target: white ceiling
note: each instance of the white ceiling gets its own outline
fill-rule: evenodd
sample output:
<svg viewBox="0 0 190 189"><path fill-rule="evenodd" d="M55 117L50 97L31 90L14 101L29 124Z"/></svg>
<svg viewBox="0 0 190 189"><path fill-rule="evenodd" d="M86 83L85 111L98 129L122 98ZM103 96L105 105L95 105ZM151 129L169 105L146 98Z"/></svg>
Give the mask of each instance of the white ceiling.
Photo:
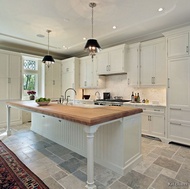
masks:
<svg viewBox="0 0 190 189"><path fill-rule="evenodd" d="M56 57L61 58L65 56L78 56L85 55L83 49L86 42L82 37L91 38L91 9L89 6L89 2L94 2L98 5L94 9L94 36L98 41L101 47L104 48L127 42L130 43L149 39L161 36L163 31L167 31L171 29L187 25L190 23L190 0L90 0L12 0L0 0L0 48L14 50L22 52L37 54L41 55L47 52L47 29L53 30L50 34L50 53ZM164 11L158 13L158 8L164 7ZM37 36L38 33L46 36L42 38ZM117 29L113 30L112 27L116 25ZM63 48L65 45L68 49Z"/></svg>

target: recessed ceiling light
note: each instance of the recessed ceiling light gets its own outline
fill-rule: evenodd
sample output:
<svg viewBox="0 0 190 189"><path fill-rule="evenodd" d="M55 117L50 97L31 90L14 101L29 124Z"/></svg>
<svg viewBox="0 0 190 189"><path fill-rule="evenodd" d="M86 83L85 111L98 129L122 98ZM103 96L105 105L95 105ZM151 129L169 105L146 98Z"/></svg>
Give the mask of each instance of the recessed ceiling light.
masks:
<svg viewBox="0 0 190 189"><path fill-rule="evenodd" d="M114 26L111 28L115 29L118 27Z"/></svg>
<svg viewBox="0 0 190 189"><path fill-rule="evenodd" d="M44 38L42 37L46 37L45 36L41 34L37 34L37 37Z"/></svg>
<svg viewBox="0 0 190 189"><path fill-rule="evenodd" d="M68 49L69 48L64 45L63 47L64 49Z"/></svg>
<svg viewBox="0 0 190 189"><path fill-rule="evenodd" d="M84 38L83 36L83 40L86 40L85 36Z"/></svg>
<svg viewBox="0 0 190 189"><path fill-rule="evenodd" d="M65 21L63 22L67 22L71 21L67 18L62 19Z"/></svg>
<svg viewBox="0 0 190 189"><path fill-rule="evenodd" d="M164 9L162 7L157 10L160 12L162 12Z"/></svg>

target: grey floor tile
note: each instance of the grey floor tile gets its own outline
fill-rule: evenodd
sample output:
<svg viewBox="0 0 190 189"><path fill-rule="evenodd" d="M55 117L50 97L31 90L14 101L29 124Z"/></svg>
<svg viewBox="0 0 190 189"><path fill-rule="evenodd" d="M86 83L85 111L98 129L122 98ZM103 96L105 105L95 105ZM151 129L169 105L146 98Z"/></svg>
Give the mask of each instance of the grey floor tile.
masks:
<svg viewBox="0 0 190 189"><path fill-rule="evenodd" d="M150 177L154 179L157 177L162 170L163 168L157 165L153 164L144 172L145 175Z"/></svg>
<svg viewBox="0 0 190 189"><path fill-rule="evenodd" d="M79 169L84 163L81 161L75 158L72 158L68 160L63 162L64 163L60 163L58 166L61 168L62 168L70 173L72 173Z"/></svg>
<svg viewBox="0 0 190 189"><path fill-rule="evenodd" d="M170 158L174 155L175 151L172 151L167 149L167 150L164 148L156 147L152 152L156 154Z"/></svg>
<svg viewBox="0 0 190 189"><path fill-rule="evenodd" d="M110 189L128 189L130 188L126 185L118 181L114 182L110 187Z"/></svg>
<svg viewBox="0 0 190 189"><path fill-rule="evenodd" d="M186 169L182 169L184 168L180 169L176 177L176 179L185 183L189 183L190 185L190 170Z"/></svg>
<svg viewBox="0 0 190 189"><path fill-rule="evenodd" d="M158 159L154 161L154 164L158 165L165 168L172 170L177 172L179 169L181 165L181 164L171 159L163 157L158 157L160 158L156 158Z"/></svg>
<svg viewBox="0 0 190 189"><path fill-rule="evenodd" d="M43 180L43 182L51 189L64 189L64 187L62 186L51 177L49 177Z"/></svg>
<svg viewBox="0 0 190 189"><path fill-rule="evenodd" d="M77 170L77 171L73 173L73 175L82 181L85 182L87 181L87 175L82 172L79 170Z"/></svg>
<svg viewBox="0 0 190 189"><path fill-rule="evenodd" d="M64 171L60 171L52 175L53 178L57 181L58 181L63 178L67 176L67 175Z"/></svg>
<svg viewBox="0 0 190 189"><path fill-rule="evenodd" d="M86 183L85 183L81 181L77 178L72 175L70 175L66 177L61 179L60 181L59 179L59 182L64 188L69 189L85 189Z"/></svg>
<svg viewBox="0 0 190 189"><path fill-rule="evenodd" d="M153 181L154 179L151 178L147 176L132 170L132 171L128 173L124 176L119 179L120 182L124 183L124 184L129 186L134 189L147 189Z"/></svg>
<svg viewBox="0 0 190 189"><path fill-rule="evenodd" d="M67 154L71 152L72 151L58 144L54 144L56 145L51 145L51 146L46 148L47 150L53 153L58 156L62 156Z"/></svg>
<svg viewBox="0 0 190 189"><path fill-rule="evenodd" d="M37 142L36 143L31 145L33 148L37 149L37 150L46 148L50 146L52 146L46 142L42 141L39 141Z"/></svg>
<svg viewBox="0 0 190 189"><path fill-rule="evenodd" d="M184 183L180 182L176 180L161 174L160 174L157 179L156 179L152 185L153 188L158 189L188 189L188 185Z"/></svg>

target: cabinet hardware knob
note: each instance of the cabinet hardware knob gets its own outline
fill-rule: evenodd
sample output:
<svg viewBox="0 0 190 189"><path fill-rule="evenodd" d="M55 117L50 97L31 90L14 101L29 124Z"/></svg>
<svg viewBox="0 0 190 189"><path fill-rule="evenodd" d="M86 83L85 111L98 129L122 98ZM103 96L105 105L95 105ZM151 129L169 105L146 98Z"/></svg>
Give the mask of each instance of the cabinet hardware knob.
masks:
<svg viewBox="0 0 190 189"><path fill-rule="evenodd" d="M170 122L170 124L177 125L181 126L181 123Z"/></svg>
<svg viewBox="0 0 190 189"><path fill-rule="evenodd" d="M186 46L186 53L189 53L189 48L190 47Z"/></svg>

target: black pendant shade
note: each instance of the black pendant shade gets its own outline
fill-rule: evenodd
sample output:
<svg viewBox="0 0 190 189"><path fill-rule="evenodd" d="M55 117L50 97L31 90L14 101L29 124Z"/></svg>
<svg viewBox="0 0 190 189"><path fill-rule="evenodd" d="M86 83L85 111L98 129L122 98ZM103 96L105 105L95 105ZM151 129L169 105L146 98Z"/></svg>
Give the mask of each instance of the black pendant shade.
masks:
<svg viewBox="0 0 190 189"><path fill-rule="evenodd" d="M101 48L96 39L89 39L86 44L84 48L87 53L88 51L90 55L94 55L100 51L101 49Z"/></svg>
<svg viewBox="0 0 190 189"><path fill-rule="evenodd" d="M50 65L55 63L55 62L52 56L50 55L45 55L42 61L44 63L48 66L48 69Z"/></svg>

